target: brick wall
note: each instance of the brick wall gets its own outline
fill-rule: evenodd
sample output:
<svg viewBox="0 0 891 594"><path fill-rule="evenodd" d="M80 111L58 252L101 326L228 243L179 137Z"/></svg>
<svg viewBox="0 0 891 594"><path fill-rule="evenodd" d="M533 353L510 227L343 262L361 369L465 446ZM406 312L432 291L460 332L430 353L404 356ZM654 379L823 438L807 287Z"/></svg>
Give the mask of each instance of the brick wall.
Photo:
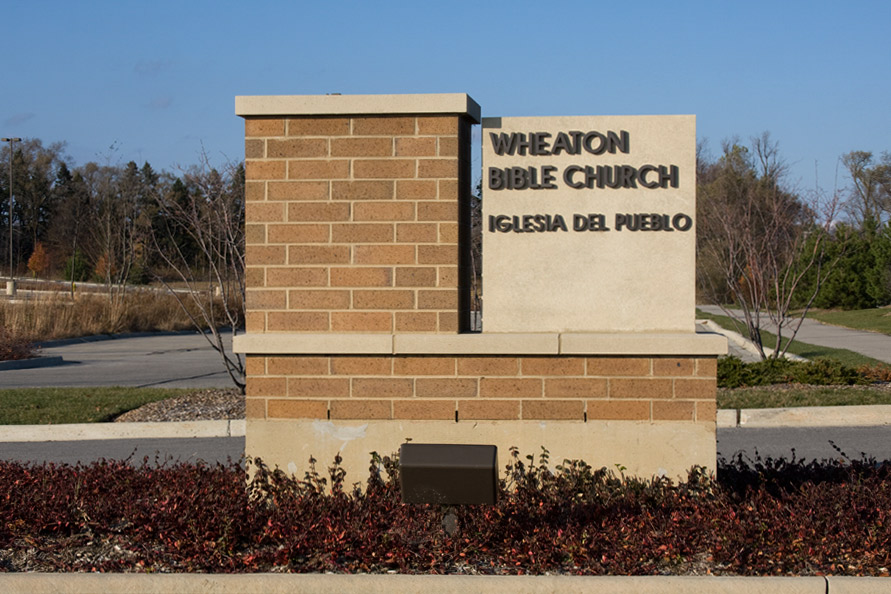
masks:
<svg viewBox="0 0 891 594"><path fill-rule="evenodd" d="M716 357L666 357L388 356L249 356L247 413L248 419L375 419L472 420L576 420L683 421L713 423L715 419Z"/></svg>
<svg viewBox="0 0 891 594"><path fill-rule="evenodd" d="M433 116L315 117L249 117L245 118L247 317L247 332L306 332L455 333L467 324L466 263L459 258L460 224L468 215L458 207L469 203L469 119L452 115Z"/></svg>

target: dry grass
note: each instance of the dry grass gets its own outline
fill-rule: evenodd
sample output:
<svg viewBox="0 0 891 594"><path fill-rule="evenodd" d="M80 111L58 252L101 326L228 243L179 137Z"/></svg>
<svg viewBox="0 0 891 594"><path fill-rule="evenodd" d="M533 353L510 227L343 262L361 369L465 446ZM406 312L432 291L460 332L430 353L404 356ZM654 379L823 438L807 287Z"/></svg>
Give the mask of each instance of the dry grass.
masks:
<svg viewBox="0 0 891 594"><path fill-rule="evenodd" d="M137 291L113 296L92 294L81 294L72 299L68 296L51 296L18 302L0 302L0 323L7 331L11 338L36 342L41 341L99 334L130 332L184 330L194 327L177 302L171 295L155 291Z"/></svg>

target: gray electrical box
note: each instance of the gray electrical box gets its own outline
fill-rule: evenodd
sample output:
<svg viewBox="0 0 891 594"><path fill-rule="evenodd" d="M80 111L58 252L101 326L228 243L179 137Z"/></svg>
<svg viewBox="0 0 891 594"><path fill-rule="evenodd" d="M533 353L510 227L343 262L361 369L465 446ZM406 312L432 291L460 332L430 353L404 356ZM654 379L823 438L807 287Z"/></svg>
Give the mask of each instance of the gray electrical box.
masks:
<svg viewBox="0 0 891 594"><path fill-rule="evenodd" d="M492 504L496 503L497 481L497 447L493 445L443 444L427 444L405 443L400 448L400 479L403 503L424 503L454 505L461 504Z"/></svg>

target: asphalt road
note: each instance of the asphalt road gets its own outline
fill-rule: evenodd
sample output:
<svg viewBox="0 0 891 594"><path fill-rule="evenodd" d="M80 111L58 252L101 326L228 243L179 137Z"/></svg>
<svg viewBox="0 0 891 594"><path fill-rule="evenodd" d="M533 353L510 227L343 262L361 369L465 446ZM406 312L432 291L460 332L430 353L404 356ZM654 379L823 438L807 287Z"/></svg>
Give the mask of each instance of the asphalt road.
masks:
<svg viewBox="0 0 891 594"><path fill-rule="evenodd" d="M233 385L218 354L201 334L191 332L142 335L126 335L97 340L93 338L51 343L41 348L41 354L47 356L61 356L64 363L58 366L0 371L0 388L88 386L171 387L229 387ZM231 332L224 335L228 348L231 348Z"/></svg>
<svg viewBox="0 0 891 594"><path fill-rule="evenodd" d="M791 459L793 454L800 459L813 460L846 458L857 459L864 455L881 460L891 460L891 426L880 427L758 428L719 428L717 432L719 456L729 460L740 453L748 460L771 457ZM244 450L244 437L212 438L92 440L59 442L0 443L0 459L38 463L49 462L74 464L78 462L88 463L101 459L129 459L138 465L147 456L150 463L169 461L203 461L213 464L239 460Z"/></svg>

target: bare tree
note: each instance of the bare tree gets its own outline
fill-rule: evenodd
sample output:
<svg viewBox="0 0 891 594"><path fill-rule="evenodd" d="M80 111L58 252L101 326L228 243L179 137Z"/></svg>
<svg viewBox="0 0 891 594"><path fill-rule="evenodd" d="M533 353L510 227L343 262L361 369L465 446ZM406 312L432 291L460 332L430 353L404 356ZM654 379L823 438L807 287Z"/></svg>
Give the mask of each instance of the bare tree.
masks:
<svg viewBox="0 0 891 594"><path fill-rule="evenodd" d="M159 257L185 290L174 289L169 279L158 277L177 299L183 310L199 330L208 329L204 335L212 347L218 352L233 383L243 392L245 388L245 362L242 356L231 352L220 331L222 325L231 328L234 335L243 326L245 286L244 265L244 174L243 165L230 165L223 173L211 167L205 157L200 165L185 172L181 184L175 184L157 195L157 218L152 230L153 242Z"/></svg>
<svg viewBox="0 0 891 594"><path fill-rule="evenodd" d="M880 159L876 163L872 153L864 151L853 151L841 157L842 163L847 170L852 182L852 186L846 206L848 214L862 227L870 221L874 221L881 224L889 220L891 216L891 153L883 153Z"/></svg>
<svg viewBox="0 0 891 594"><path fill-rule="evenodd" d="M742 322L763 359L769 358L760 331L768 322L777 335L771 357L783 357L814 300L825 277L828 265L825 253L825 245L837 212L837 194L827 199L816 194L807 201L783 186L784 164L780 159L776 144L765 134L752 141L752 150L738 144L725 144L723 154L717 162L701 165L698 189L698 272L700 289L729 315ZM726 297L732 299L734 307L727 307Z"/></svg>

